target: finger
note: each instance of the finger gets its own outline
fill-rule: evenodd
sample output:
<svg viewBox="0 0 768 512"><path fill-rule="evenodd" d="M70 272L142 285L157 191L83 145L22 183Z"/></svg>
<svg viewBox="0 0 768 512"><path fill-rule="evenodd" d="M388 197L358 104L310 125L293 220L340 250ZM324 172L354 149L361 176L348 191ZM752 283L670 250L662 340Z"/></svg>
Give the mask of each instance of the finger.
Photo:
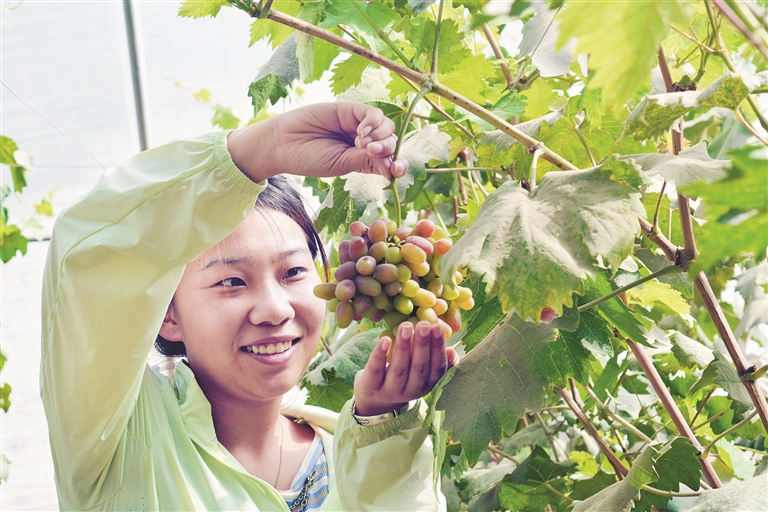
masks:
<svg viewBox="0 0 768 512"><path fill-rule="evenodd" d="M388 180L392 180L391 166L392 168L392 161L390 157L368 157L367 160L368 166L368 170L365 172L382 175L384 177Z"/></svg>
<svg viewBox="0 0 768 512"><path fill-rule="evenodd" d="M459 355L454 348L448 347L450 348L446 348L446 355L448 362L448 367L450 368L455 366L459 364L460 360L460 356Z"/></svg>
<svg viewBox="0 0 768 512"><path fill-rule="evenodd" d="M382 117L378 126L373 127L367 135L357 136L361 143L360 148L371 142L379 142L394 136L395 125L393 121L382 114ZM360 130L358 133L362 133Z"/></svg>
<svg viewBox="0 0 768 512"><path fill-rule="evenodd" d="M395 161L391 162L390 167L390 172L392 176L396 178L400 178L406 175L409 166L408 161L404 157L400 157Z"/></svg>
<svg viewBox="0 0 768 512"><path fill-rule="evenodd" d="M387 370L382 389L393 401L402 395L403 390L408 379L410 365L411 339L412 341L414 326L409 322L404 322L399 326L391 359Z"/></svg>
<svg viewBox="0 0 768 512"><path fill-rule="evenodd" d="M359 139L362 139L379 128L383 121L386 118L381 110L377 108L368 108L365 112L365 116L361 121L357 128L357 134Z"/></svg>
<svg viewBox="0 0 768 512"><path fill-rule="evenodd" d="M373 141L364 146L368 155L373 156L392 156L396 149L397 143L397 139L394 135L379 141ZM368 136L364 139L367 140Z"/></svg>
<svg viewBox="0 0 768 512"><path fill-rule="evenodd" d="M367 362L364 371L360 377L362 381L360 383L365 389L376 390L380 389L384 380L386 374L387 360L387 356L391 343L391 338L384 336L378 341Z"/></svg>
<svg viewBox="0 0 768 512"><path fill-rule="evenodd" d="M440 379L449 367L448 356L448 350L452 350L455 356L455 350L451 349L446 349L443 330L439 325L432 326L431 364L431 368L428 385L430 391Z"/></svg>
<svg viewBox="0 0 768 512"><path fill-rule="evenodd" d="M413 337L412 350L408 379L404 390L405 396L414 398L422 396L428 392L426 388L430 376L431 370L430 360L432 355L433 338L431 325L425 321L419 321L415 328L415 333Z"/></svg>

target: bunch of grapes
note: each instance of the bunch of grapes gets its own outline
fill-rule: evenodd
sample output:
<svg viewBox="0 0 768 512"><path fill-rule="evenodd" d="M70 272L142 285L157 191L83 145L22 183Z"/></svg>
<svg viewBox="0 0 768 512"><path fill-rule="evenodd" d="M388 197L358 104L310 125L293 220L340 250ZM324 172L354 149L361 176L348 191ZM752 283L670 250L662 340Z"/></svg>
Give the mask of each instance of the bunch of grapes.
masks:
<svg viewBox="0 0 768 512"><path fill-rule="evenodd" d="M452 246L451 240L441 228L428 219L419 220L414 227L398 227L394 221L385 218L374 221L369 228L361 221L354 221L349 228L351 239L342 241L339 245L340 266L336 269L333 282L317 285L314 290L316 296L328 301L328 310L334 312L337 325L343 328L349 326L351 322L367 318L376 323L383 321L387 327L381 335L393 338L398 325L408 320L414 324L420 320L441 324L446 339L461 328L460 310L473 308L474 302L471 289L460 286L462 275L459 271L452 278L453 286L444 286L438 274L438 261Z"/></svg>

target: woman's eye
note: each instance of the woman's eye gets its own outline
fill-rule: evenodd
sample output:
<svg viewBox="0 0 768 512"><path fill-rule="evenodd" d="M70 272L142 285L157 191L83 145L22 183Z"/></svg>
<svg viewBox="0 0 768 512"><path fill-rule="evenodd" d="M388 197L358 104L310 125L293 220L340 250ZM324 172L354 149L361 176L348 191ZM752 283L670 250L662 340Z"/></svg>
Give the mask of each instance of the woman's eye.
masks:
<svg viewBox="0 0 768 512"><path fill-rule="evenodd" d="M285 277L287 279L289 279L297 277L303 273L307 271L306 268L302 267L293 267L286 272Z"/></svg>
<svg viewBox="0 0 768 512"><path fill-rule="evenodd" d="M227 278L217 283L217 286L229 287L233 287L244 286L245 284L243 280L239 278L233 278Z"/></svg>

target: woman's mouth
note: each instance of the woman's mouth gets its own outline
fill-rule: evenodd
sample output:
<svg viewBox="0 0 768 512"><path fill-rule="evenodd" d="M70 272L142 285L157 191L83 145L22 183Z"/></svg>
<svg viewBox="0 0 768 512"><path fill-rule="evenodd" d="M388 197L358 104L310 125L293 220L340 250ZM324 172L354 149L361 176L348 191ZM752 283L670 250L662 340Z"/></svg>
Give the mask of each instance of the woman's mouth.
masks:
<svg viewBox="0 0 768 512"><path fill-rule="evenodd" d="M264 355L269 355L282 353L290 349L294 343L298 342L299 338L295 338L295 339L282 342L257 345L241 346L241 351L249 353Z"/></svg>

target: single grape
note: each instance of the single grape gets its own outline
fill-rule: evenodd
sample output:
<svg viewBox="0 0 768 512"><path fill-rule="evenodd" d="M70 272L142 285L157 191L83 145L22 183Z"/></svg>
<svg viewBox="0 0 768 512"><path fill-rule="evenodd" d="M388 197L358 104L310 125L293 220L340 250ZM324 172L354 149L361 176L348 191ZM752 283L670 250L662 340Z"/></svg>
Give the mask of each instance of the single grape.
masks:
<svg viewBox="0 0 768 512"><path fill-rule="evenodd" d="M356 269L359 274L367 276L373 274L377 266L376 261L371 255L366 255L359 258L356 263Z"/></svg>
<svg viewBox="0 0 768 512"><path fill-rule="evenodd" d="M434 279L428 282L427 289L433 293L437 296L441 296L444 289L442 282L438 279ZM424 277L427 278L427 276Z"/></svg>
<svg viewBox="0 0 768 512"><path fill-rule="evenodd" d="M384 329L380 334L380 339L386 337L394 341L395 339L395 335L392 329Z"/></svg>
<svg viewBox="0 0 768 512"><path fill-rule="evenodd" d="M435 226L434 222L428 219L422 219L417 222L414 227L413 232L417 235L424 238L428 238L432 236L435 230Z"/></svg>
<svg viewBox="0 0 768 512"><path fill-rule="evenodd" d="M410 280L405 281L402 285L401 295L411 298L415 297L417 293L420 288L417 282Z"/></svg>
<svg viewBox="0 0 768 512"><path fill-rule="evenodd" d="M405 263L407 267L411 270L412 274L413 274L419 277L424 277L430 272L430 268L429 264L425 261L419 264L417 264L406 261Z"/></svg>
<svg viewBox="0 0 768 512"><path fill-rule="evenodd" d="M443 332L444 339L446 339L450 338L453 332L451 328L446 322L439 318L437 322L440 326Z"/></svg>
<svg viewBox="0 0 768 512"><path fill-rule="evenodd" d="M378 323L382 321L384 317L387 313L387 311L383 309L378 309L370 318L371 322L376 323Z"/></svg>
<svg viewBox="0 0 768 512"><path fill-rule="evenodd" d="M322 283L315 286L313 291L315 296L322 299L326 300L330 300L335 297L335 292L337 284L338 283L331 282L327 283Z"/></svg>
<svg viewBox="0 0 768 512"><path fill-rule="evenodd" d="M434 246L425 238L418 236L413 236L413 235L406 238L405 243L415 245L424 251L426 257L431 256L434 250Z"/></svg>
<svg viewBox="0 0 768 512"><path fill-rule="evenodd" d="M371 304L371 305L363 314L364 317L370 319L375 315L378 310L379 309L374 306L376 305ZM353 306L354 308L354 303Z"/></svg>
<svg viewBox="0 0 768 512"><path fill-rule="evenodd" d="M337 268L334 274L337 283L346 279L354 279L358 275L359 275L356 269L356 264L353 260L348 262L344 263Z"/></svg>
<svg viewBox="0 0 768 512"><path fill-rule="evenodd" d="M436 304L436 298L434 294L428 290L421 288L417 292L416 296L411 299L414 305L418 307L426 307L430 308Z"/></svg>
<svg viewBox="0 0 768 512"><path fill-rule="evenodd" d="M471 298L465 301L454 301L454 304L458 307L464 310L469 310L473 308L475 304L474 298L469 297Z"/></svg>
<svg viewBox="0 0 768 512"><path fill-rule="evenodd" d="M367 310L373 307L372 298L366 295L356 295L352 300L352 304L354 309L356 313L360 314L364 314Z"/></svg>
<svg viewBox="0 0 768 512"><path fill-rule="evenodd" d="M336 322L339 327L344 328L348 327L354 318L355 314L353 307L351 303L347 301L343 301L338 304L335 312L336 318Z"/></svg>
<svg viewBox="0 0 768 512"><path fill-rule="evenodd" d="M437 323L438 317L436 313L432 308L428 307L424 307L422 306L417 309L416 315L419 320L427 321L432 324Z"/></svg>
<svg viewBox="0 0 768 512"><path fill-rule="evenodd" d="M372 297L373 303L377 308L381 310L385 310L389 307L390 303L389 297L384 293Z"/></svg>
<svg viewBox="0 0 768 512"><path fill-rule="evenodd" d="M393 300L394 306L396 310L403 314L408 315L413 311L414 307L412 301L408 298L401 295L397 295Z"/></svg>
<svg viewBox="0 0 768 512"><path fill-rule="evenodd" d="M375 221L374 221L368 231L368 237L371 242L374 243L381 241L386 241L388 233L387 232L387 226L385 222L380 219Z"/></svg>
<svg viewBox="0 0 768 512"><path fill-rule="evenodd" d="M389 247L386 242L375 242L368 250L368 254L372 257L378 262L384 260L386 252Z"/></svg>
<svg viewBox="0 0 768 512"><path fill-rule="evenodd" d="M459 291L459 295L455 300L458 302L465 302L471 298L472 298L473 294L472 295L472 290L466 287L462 287L460 286L458 287Z"/></svg>
<svg viewBox="0 0 768 512"><path fill-rule="evenodd" d="M373 275L376 280L383 284L390 283L394 281L396 282L398 277L398 267L390 263L383 263L376 266Z"/></svg>
<svg viewBox="0 0 768 512"><path fill-rule="evenodd" d="M397 281L403 283L407 281L412 277L412 273L410 269L406 265L402 264L397 264L398 274Z"/></svg>
<svg viewBox="0 0 768 512"><path fill-rule="evenodd" d="M438 298L437 298L435 303L432 308L438 316L439 316L447 312L448 307L448 303L444 299Z"/></svg>
<svg viewBox="0 0 768 512"><path fill-rule="evenodd" d="M347 262L352 260L349 254L349 240L343 240L339 243L338 250L339 259L340 265Z"/></svg>
<svg viewBox="0 0 768 512"><path fill-rule="evenodd" d="M349 233L354 237L360 237L368 231L368 227L364 223L360 221L353 221L349 227Z"/></svg>
<svg viewBox="0 0 768 512"><path fill-rule="evenodd" d="M459 291L458 287L445 286L441 297L447 301L452 301L459 297Z"/></svg>
<svg viewBox="0 0 768 512"><path fill-rule="evenodd" d="M454 332L458 332L461 328L461 318L460 311L456 305L451 304L446 312L443 316L443 320L447 323Z"/></svg>
<svg viewBox="0 0 768 512"><path fill-rule="evenodd" d="M390 220L386 222L388 236L392 236L393 235L397 228L397 223L394 221Z"/></svg>
<svg viewBox="0 0 768 512"><path fill-rule="evenodd" d="M363 275L359 275L354 279L354 283L356 287L358 292L367 295L372 296L376 296L382 293L382 288L380 283L373 278L369 276Z"/></svg>
<svg viewBox="0 0 768 512"><path fill-rule="evenodd" d="M383 288L386 295L392 297L399 295L402 289L402 285L399 281L394 281L389 283L385 284Z"/></svg>
<svg viewBox="0 0 768 512"><path fill-rule="evenodd" d="M401 249L401 254L404 260L411 263L420 264L426 262L426 254L421 248L416 245L409 243L405 243Z"/></svg>
<svg viewBox="0 0 768 512"><path fill-rule="evenodd" d="M394 330L397 326L408 318L408 315L403 314L398 311L393 311L388 313L384 316L383 320L389 328Z"/></svg>
<svg viewBox="0 0 768 512"><path fill-rule="evenodd" d="M351 280L346 280L339 282L336 288L335 293L336 298L342 301L346 301L350 300L355 296L356 292L356 287L355 283Z"/></svg>
<svg viewBox="0 0 768 512"><path fill-rule="evenodd" d="M349 253L351 260L355 261L368 253L368 245L365 239L361 236L357 236L350 239L349 249Z"/></svg>
<svg viewBox="0 0 768 512"><path fill-rule="evenodd" d="M407 237L411 235L412 231L412 228L406 227L400 227L395 230L395 231L392 236L400 240L400 241L404 241Z"/></svg>
<svg viewBox="0 0 768 512"><path fill-rule="evenodd" d="M434 232L433 231L432 237L436 240L440 240L445 238L449 235L444 231L442 227L438 225L435 225Z"/></svg>
<svg viewBox="0 0 768 512"><path fill-rule="evenodd" d="M395 264L399 264L402 260L401 249L397 246L389 246L385 252L384 258L388 263Z"/></svg>
<svg viewBox="0 0 768 512"><path fill-rule="evenodd" d="M338 305L341 301L334 297L335 298L330 299L327 304L327 310L332 313L335 312Z"/></svg>
<svg viewBox="0 0 768 512"><path fill-rule="evenodd" d="M446 254L452 246L452 242L450 238L442 238L435 241L434 245L435 253L442 255Z"/></svg>

